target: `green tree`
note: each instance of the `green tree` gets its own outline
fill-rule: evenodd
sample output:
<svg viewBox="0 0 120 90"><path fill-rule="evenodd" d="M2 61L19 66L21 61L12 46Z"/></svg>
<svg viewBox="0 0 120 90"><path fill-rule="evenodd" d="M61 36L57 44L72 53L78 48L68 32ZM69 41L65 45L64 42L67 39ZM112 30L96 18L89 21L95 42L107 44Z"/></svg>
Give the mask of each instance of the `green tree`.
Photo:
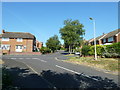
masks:
<svg viewBox="0 0 120 90"><path fill-rule="evenodd" d="M64 27L59 30L61 31L59 31L62 37L61 37L64 41L65 47L68 48L70 49L68 49L71 54L72 50L72 49L79 45L80 45L80 43L83 39L83 35L85 34L85 30L82 28L84 27L83 24L82 24L77 20L72 21L71 19L67 19L69 20L65 20L64 23L65 26Z"/></svg>
<svg viewBox="0 0 120 90"><path fill-rule="evenodd" d="M59 49L60 49L61 45L57 35L53 35L55 36L49 38L46 43L46 46L54 52L55 51Z"/></svg>

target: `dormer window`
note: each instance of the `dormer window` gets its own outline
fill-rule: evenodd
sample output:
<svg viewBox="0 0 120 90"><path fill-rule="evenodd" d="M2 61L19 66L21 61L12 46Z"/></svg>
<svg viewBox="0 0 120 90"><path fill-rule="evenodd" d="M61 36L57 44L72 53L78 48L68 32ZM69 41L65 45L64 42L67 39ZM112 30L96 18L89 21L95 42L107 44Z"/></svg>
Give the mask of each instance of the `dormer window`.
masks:
<svg viewBox="0 0 120 90"><path fill-rule="evenodd" d="M22 42L24 40L21 38L17 38L17 42Z"/></svg>
<svg viewBox="0 0 120 90"><path fill-rule="evenodd" d="M9 41L9 38L2 38L2 41Z"/></svg>

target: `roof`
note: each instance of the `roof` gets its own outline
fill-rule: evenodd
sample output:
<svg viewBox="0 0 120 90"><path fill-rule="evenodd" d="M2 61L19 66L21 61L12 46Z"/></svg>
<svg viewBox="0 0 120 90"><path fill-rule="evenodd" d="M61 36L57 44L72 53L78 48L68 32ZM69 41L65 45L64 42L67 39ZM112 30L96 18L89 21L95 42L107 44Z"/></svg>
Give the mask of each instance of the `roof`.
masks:
<svg viewBox="0 0 120 90"><path fill-rule="evenodd" d="M106 34L104 34L100 36L96 37L96 40L107 38L108 38L117 34L120 33L120 29L116 29L118 30L115 30ZM87 41L89 42L93 42L94 40L94 38L93 38L89 40Z"/></svg>
<svg viewBox="0 0 120 90"><path fill-rule="evenodd" d="M118 30L115 30L111 32L110 32L103 38L108 38L113 36L119 33L120 31L120 29L116 29Z"/></svg>
<svg viewBox="0 0 120 90"><path fill-rule="evenodd" d="M95 40L98 40L104 37L106 34L104 34L95 38L97 39ZM87 41L89 42L93 42L94 40L94 38L93 38L89 40Z"/></svg>
<svg viewBox="0 0 120 90"><path fill-rule="evenodd" d="M29 33L17 32L6 32L2 34L1 33L0 37L9 38L20 38L33 39L35 38L35 36Z"/></svg>

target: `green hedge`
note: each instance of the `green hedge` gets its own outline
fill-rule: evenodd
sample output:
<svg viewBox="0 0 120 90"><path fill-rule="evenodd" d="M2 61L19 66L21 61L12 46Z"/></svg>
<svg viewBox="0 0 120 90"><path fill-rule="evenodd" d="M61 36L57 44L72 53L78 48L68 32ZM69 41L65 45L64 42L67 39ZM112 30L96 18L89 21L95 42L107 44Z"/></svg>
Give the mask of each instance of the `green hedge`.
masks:
<svg viewBox="0 0 120 90"><path fill-rule="evenodd" d="M104 50L103 46L101 45L96 45L96 47L97 55L100 56L103 54ZM95 51L95 47L93 46L91 46L90 49L89 53L88 51L89 55L94 55Z"/></svg>
<svg viewBox="0 0 120 90"><path fill-rule="evenodd" d="M82 55L86 56L89 55L90 47L91 46L84 45L82 48L81 53L82 51Z"/></svg>
<svg viewBox="0 0 120 90"><path fill-rule="evenodd" d="M116 43L114 43L110 45L96 45L96 49L97 53L98 56L111 57L120 57L120 42ZM95 50L94 52L95 49L94 46L85 46L87 45L83 46L82 50L82 54L86 56L87 55L94 55Z"/></svg>
<svg viewBox="0 0 120 90"><path fill-rule="evenodd" d="M42 54L51 53L51 50L50 49L46 47L42 47L40 50L40 51Z"/></svg>

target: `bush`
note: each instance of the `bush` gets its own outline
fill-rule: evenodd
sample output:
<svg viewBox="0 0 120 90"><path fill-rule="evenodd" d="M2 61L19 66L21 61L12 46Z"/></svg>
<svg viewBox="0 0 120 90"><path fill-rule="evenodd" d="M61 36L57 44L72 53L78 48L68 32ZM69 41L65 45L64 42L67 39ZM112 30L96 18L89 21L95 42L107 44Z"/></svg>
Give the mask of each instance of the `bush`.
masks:
<svg viewBox="0 0 120 90"><path fill-rule="evenodd" d="M105 57L111 57L115 58L116 57L120 57L120 42L116 43L114 43L110 45L105 45L104 48L105 46L105 50L103 54Z"/></svg>
<svg viewBox="0 0 120 90"><path fill-rule="evenodd" d="M104 49L102 45L96 45L97 56L98 54L98 56L102 56L102 55L104 51ZM89 53L90 55L94 55L95 53L95 47L93 46L91 46L90 49Z"/></svg>
<svg viewBox="0 0 120 90"><path fill-rule="evenodd" d="M42 54L51 53L51 50L50 49L46 47L42 47L40 50Z"/></svg>
<svg viewBox="0 0 120 90"><path fill-rule="evenodd" d="M82 51L82 55L86 56L89 55L90 47L91 46L84 45L82 48L81 53Z"/></svg>

